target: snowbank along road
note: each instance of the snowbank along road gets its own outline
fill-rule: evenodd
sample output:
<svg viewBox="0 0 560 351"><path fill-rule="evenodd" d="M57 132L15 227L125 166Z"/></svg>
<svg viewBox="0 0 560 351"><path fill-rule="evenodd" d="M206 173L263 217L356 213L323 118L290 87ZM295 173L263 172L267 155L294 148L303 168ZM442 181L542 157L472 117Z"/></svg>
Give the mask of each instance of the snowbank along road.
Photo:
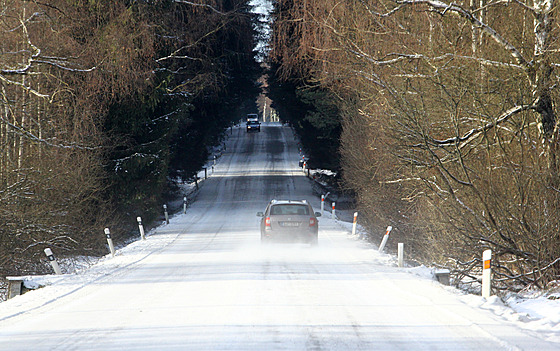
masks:
<svg viewBox="0 0 560 351"><path fill-rule="evenodd" d="M0 304L0 350L448 350L559 350L560 345L534 332L525 330L486 310L473 307L459 298L460 294L429 279L417 276L390 263L387 255L381 255L365 243L348 237L348 231L325 215L319 219L319 246L314 248L301 244L278 244L261 246L257 211L262 211L270 199L308 199L317 211L320 207L318 197L312 194L311 185L298 167L297 147L290 128L263 123L262 132L249 134L242 128L235 128L227 143L227 150L208 179L202 183L195 202L190 206L186 214L173 217L170 224L159 227L144 241L137 241L118 251L114 258L107 257L85 271L60 277L53 284Z"/></svg>

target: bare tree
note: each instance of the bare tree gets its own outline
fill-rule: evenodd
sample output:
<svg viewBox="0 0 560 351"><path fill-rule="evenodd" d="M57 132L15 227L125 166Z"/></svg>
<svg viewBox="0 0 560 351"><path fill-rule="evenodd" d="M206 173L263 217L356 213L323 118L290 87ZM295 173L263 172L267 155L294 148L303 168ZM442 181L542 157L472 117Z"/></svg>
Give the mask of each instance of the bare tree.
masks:
<svg viewBox="0 0 560 351"><path fill-rule="evenodd" d="M2 2L0 14L0 30L2 34L0 68L0 131L1 140L0 159L0 196L2 200L0 208L0 272L5 273L20 273L36 269L28 258L38 256L46 244L63 252L77 251L94 253L100 247L98 238L90 235L92 226L101 226L98 221L105 221L111 208L101 194L104 188L104 176L101 168L105 142L100 130L104 103L99 103L100 89L95 87L96 98L91 99L90 79L101 76L97 64L102 63L106 56L95 56L91 35L95 29L90 27L89 37L79 36L88 30L83 27L92 23L78 20L79 7L63 1L52 1L39 3L28 1Z"/></svg>
<svg viewBox="0 0 560 351"><path fill-rule="evenodd" d="M544 285L559 273L558 257L560 250L558 235L559 218L556 210L559 206L558 123L554 106L558 96L558 78L556 72L558 57L557 29L552 24L557 15L554 1L515 2L491 1L450 2L425 0L377 1L358 0L345 3L308 0L289 7L287 2L280 2L280 35L303 30L308 36L301 35L294 48L277 37L275 50L288 73L301 66L306 67L305 73L319 84L332 87L347 100L359 96L359 102L348 105L347 119L354 122L347 124L343 151L347 164L369 165L370 171L363 174L351 167L345 169L350 185L356 187L361 198L375 198L366 202L384 204L389 192L396 206L377 206L376 211L395 223L405 237L423 238L419 254L469 275L478 268L480 251L492 247L497 257L497 271L504 283ZM370 138L378 152L356 152L365 144L358 131ZM387 138L380 138L376 129L385 131ZM358 121L361 127L350 127ZM390 163L378 163L379 158Z"/></svg>

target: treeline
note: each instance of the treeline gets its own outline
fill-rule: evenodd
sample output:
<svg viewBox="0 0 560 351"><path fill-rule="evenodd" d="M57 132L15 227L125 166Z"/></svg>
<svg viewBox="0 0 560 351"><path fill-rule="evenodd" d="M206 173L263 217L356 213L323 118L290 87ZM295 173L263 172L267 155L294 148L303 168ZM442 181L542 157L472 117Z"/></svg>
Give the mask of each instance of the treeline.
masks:
<svg viewBox="0 0 560 351"><path fill-rule="evenodd" d="M361 215L374 232L381 233L386 225L394 226L395 241L405 242L408 255L452 269L456 278L475 282L480 271L482 251L492 249L496 288L520 289L529 286L544 287L560 275L560 233L559 122L556 109L559 90L558 68L560 64L556 2L542 0L509 2L463 1L321 0L279 0L276 8L271 60L276 67L275 78L285 89L284 98L293 97L298 104L311 107L308 111L323 114L316 106L326 106L337 115L342 126L339 152L345 186L356 192ZM315 119L310 115L302 113L294 117L298 124ZM328 113L325 124L334 120Z"/></svg>
<svg viewBox="0 0 560 351"><path fill-rule="evenodd" d="M252 53L254 46L253 17L245 0L192 1L170 0L151 1L73 0L22 1L14 0L0 4L0 228L0 271L1 275L35 273L42 267L33 263L44 260L43 249L48 246L60 256L106 254L103 233L104 226L113 226L117 239L126 237L126 226L134 224L136 216L141 215L147 220L153 218L176 181L189 180L207 159L209 147L219 144L224 132L233 122L252 109L258 87L254 84L260 72Z"/></svg>

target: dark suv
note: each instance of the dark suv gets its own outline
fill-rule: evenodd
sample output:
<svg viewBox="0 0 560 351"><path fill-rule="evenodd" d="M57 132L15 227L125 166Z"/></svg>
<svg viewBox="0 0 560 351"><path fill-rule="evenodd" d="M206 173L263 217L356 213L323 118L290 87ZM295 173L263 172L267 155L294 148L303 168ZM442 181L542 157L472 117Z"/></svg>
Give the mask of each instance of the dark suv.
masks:
<svg viewBox="0 0 560 351"><path fill-rule="evenodd" d="M318 245L318 222L317 217L321 217L321 213L313 211L312 207L304 200L272 200L266 208L265 212L258 212L256 216L263 217L260 224L261 238L261 242L265 243L272 241L288 241L305 242L314 245Z"/></svg>
<svg viewBox="0 0 560 351"><path fill-rule="evenodd" d="M248 121L246 124L247 132L251 132L255 131L256 132L260 132L260 122L256 121Z"/></svg>

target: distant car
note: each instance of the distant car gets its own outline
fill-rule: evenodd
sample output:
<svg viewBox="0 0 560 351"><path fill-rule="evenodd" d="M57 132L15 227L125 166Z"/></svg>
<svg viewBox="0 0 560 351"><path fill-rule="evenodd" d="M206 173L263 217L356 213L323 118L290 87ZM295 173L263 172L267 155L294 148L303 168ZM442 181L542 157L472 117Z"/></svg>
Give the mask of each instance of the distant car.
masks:
<svg viewBox="0 0 560 351"><path fill-rule="evenodd" d="M256 121L248 121L246 125L247 131L248 132L260 132L260 122Z"/></svg>
<svg viewBox="0 0 560 351"><path fill-rule="evenodd" d="M258 114L248 114L247 117L247 122L258 122L259 118L258 120Z"/></svg>
<svg viewBox="0 0 560 351"><path fill-rule="evenodd" d="M261 242L266 243L273 241L290 242L305 242L314 246L318 244L318 217L322 216L320 212L313 212L312 206L306 200L272 200L268 205L264 212L258 212L257 216L262 217L260 224Z"/></svg>

